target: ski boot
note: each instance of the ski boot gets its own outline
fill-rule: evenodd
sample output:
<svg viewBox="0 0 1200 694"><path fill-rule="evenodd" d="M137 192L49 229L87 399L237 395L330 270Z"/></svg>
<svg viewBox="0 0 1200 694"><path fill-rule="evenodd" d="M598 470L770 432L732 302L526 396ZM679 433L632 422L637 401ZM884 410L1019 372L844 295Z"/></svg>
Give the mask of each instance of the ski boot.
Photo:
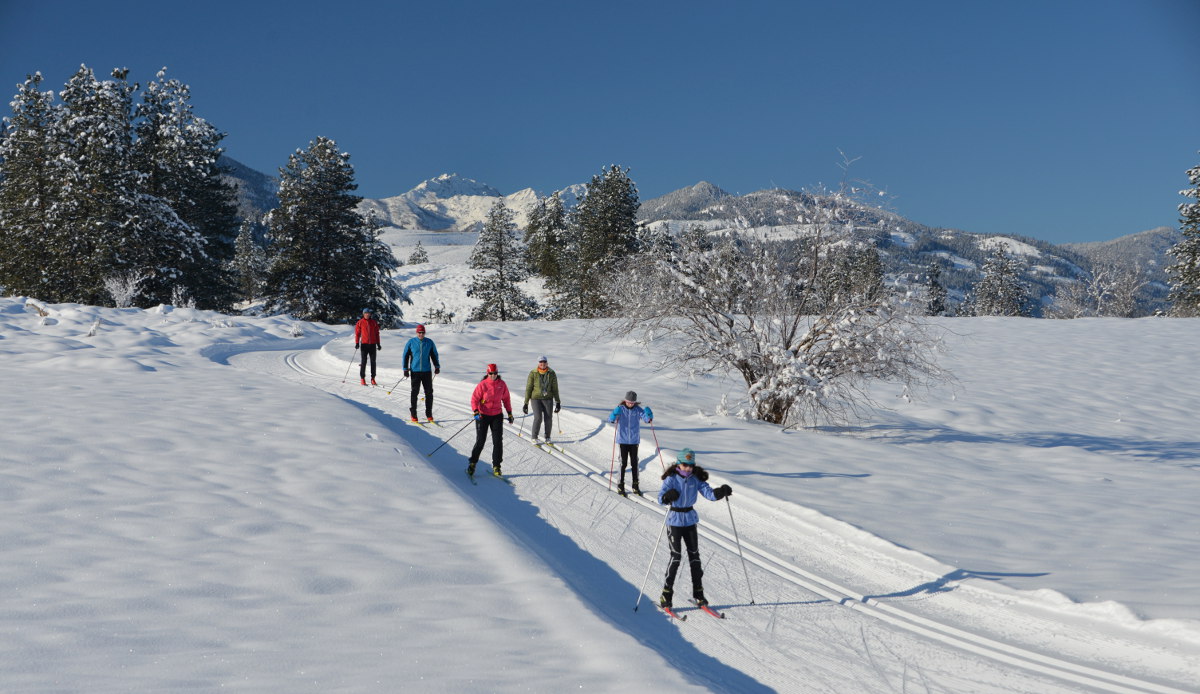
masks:
<svg viewBox="0 0 1200 694"><path fill-rule="evenodd" d="M434 424L435 422L434 418L430 415L426 415L426 422L430 424Z"/></svg>
<svg viewBox="0 0 1200 694"><path fill-rule="evenodd" d="M370 385L375 386L377 385L375 378L374 377L370 379Z"/></svg>
<svg viewBox="0 0 1200 694"><path fill-rule="evenodd" d="M627 493L623 483L620 483L617 488L617 492L620 496L627 497Z"/></svg>
<svg viewBox="0 0 1200 694"><path fill-rule="evenodd" d="M493 465L492 472L493 476L498 477L502 477L502 473L500 465Z"/></svg>
<svg viewBox="0 0 1200 694"><path fill-rule="evenodd" d="M672 604L673 590L670 588L664 588L661 594L658 604L660 608L667 609L672 608Z"/></svg>
<svg viewBox="0 0 1200 694"><path fill-rule="evenodd" d="M476 468L476 462L469 462L467 469L467 474L472 477L474 476Z"/></svg>
<svg viewBox="0 0 1200 694"><path fill-rule="evenodd" d="M360 378L360 385L366 386L367 385L365 380L364 378Z"/></svg>
<svg viewBox="0 0 1200 694"><path fill-rule="evenodd" d="M709 605L709 602L705 599L703 589L696 589L693 593L693 598L694 602L697 607L704 607Z"/></svg>

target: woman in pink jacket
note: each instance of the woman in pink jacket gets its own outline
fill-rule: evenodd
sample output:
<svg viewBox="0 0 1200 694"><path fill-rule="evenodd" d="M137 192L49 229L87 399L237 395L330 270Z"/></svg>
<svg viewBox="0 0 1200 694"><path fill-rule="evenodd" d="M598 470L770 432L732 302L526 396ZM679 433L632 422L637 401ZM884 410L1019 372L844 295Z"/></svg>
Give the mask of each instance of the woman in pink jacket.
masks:
<svg viewBox="0 0 1200 694"><path fill-rule="evenodd" d="M476 387L471 397L471 406L474 414L477 438L469 460L467 473L472 476L490 430L492 437L492 459L493 475L501 477L501 466L503 454L502 437L502 409L507 412L507 420L511 425L514 420L509 391L507 385L501 378L496 364L488 364L485 377Z"/></svg>

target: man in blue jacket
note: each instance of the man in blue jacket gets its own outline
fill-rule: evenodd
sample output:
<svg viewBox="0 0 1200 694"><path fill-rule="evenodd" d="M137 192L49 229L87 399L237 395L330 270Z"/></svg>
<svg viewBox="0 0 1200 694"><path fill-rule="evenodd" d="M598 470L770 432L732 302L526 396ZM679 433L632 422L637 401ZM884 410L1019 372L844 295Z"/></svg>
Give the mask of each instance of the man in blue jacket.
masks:
<svg viewBox="0 0 1200 694"><path fill-rule="evenodd" d="M663 482L658 497L659 504L670 504L666 521L669 531L670 557L659 605L666 608L672 607L673 587L681 559L681 542L686 546L691 572L694 600L697 606L705 606L709 604L705 598L702 583L703 568L698 549L698 514L692 507L701 495L714 502L731 495L732 489L726 484L713 490L708 483L708 473L695 463L695 453L689 448L684 448L678 455L676 464L663 473Z"/></svg>
<svg viewBox="0 0 1200 694"><path fill-rule="evenodd" d="M412 422L417 422L417 406L420 389L424 387L425 399L425 413L427 421L434 422L432 413L433 401L433 374L440 374L440 364L436 347L433 341L425 337L425 326L416 325L416 337L412 338L406 343L402 357L403 375L411 378L410 418Z"/></svg>

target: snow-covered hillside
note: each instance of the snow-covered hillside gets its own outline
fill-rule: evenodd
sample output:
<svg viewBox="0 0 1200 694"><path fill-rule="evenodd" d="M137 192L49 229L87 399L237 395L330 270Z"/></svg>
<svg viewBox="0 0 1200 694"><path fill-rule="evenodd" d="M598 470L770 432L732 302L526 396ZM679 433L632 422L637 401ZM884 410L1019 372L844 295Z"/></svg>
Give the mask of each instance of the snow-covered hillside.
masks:
<svg viewBox="0 0 1200 694"><path fill-rule="evenodd" d="M1200 370L1187 346L1200 340L1200 321L947 319L950 352L943 357L959 384L916 403L881 393L896 408L849 427L788 432L721 414L723 397L740 398L740 384L720 377L684 382L649 369L650 355L588 321L429 325L443 358L434 405L440 427L406 424L409 397L397 366L410 328L384 333L379 388L355 386L349 328L160 307L148 310L41 304L0 298L0 406L5 444L0 451L0 587L0 688L9 691L422 691L1015 692L1179 692L1200 690L1200 553L1194 413L1200 406ZM687 622L670 622L637 592L656 594L664 564L661 510L648 499L624 499L610 491L611 434L605 414L631 388L657 413L641 441L642 488L653 493L663 464L686 445L734 497L699 506L707 594L727 619L686 610ZM523 417L505 433L505 469L514 485L462 475L472 438L465 402L486 363L497 363L514 390L540 354L547 354L563 385L563 413L555 428L561 452L530 447ZM432 262L400 269L415 302L406 315L463 301L471 233L391 230L385 237L403 258L420 238ZM686 567L676 587L687 593Z"/></svg>

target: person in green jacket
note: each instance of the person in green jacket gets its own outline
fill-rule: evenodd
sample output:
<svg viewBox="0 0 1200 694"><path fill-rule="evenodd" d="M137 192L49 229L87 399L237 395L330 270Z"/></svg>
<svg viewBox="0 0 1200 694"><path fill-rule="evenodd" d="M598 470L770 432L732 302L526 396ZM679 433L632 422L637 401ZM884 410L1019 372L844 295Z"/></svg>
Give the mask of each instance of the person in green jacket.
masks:
<svg viewBox="0 0 1200 694"><path fill-rule="evenodd" d="M539 443L539 428L544 421L545 442L550 442L552 423L552 412L557 413L562 407L555 370L549 368L547 356L540 356L535 369L530 371L527 377L522 413L528 414L531 400L534 408L534 421L531 429L533 443Z"/></svg>

